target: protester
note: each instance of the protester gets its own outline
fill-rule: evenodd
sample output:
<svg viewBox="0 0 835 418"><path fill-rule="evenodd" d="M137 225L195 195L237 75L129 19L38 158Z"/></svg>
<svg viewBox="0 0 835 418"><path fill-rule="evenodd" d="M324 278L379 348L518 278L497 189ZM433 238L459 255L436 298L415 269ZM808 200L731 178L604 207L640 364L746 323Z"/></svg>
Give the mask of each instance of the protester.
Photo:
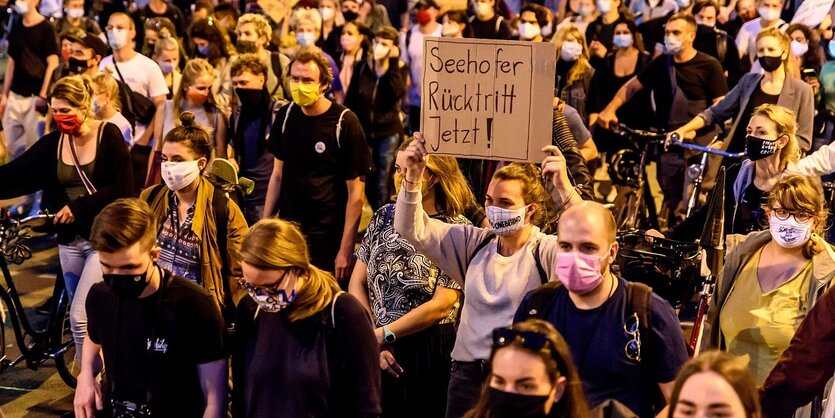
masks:
<svg viewBox="0 0 835 418"><path fill-rule="evenodd" d="M372 209L376 210L389 201L392 194L391 177L395 159L395 151L401 142L403 127L400 111L401 101L405 95L406 89L403 77L404 65L399 58L399 35L391 26L380 30L375 36L373 46L368 57L357 63L356 71L346 97L345 106L353 110L362 126L371 149L373 168L367 177L365 193ZM351 31L351 24L347 23L345 29Z"/></svg>
<svg viewBox="0 0 835 418"><path fill-rule="evenodd" d="M181 68L180 64L181 60L181 43L175 38L166 34L161 37L155 44L151 58L158 64L163 75L169 92L165 98L169 100L173 98L174 92L179 91L182 78Z"/></svg>
<svg viewBox="0 0 835 418"><path fill-rule="evenodd" d="M537 416L559 418L586 418L591 416L582 391L582 381L573 363L570 350L566 341L548 322L532 319L504 328L498 328L493 331L493 346L490 358L491 371L480 398L474 409L467 413L466 418L501 418Z"/></svg>
<svg viewBox="0 0 835 418"><path fill-rule="evenodd" d="M373 52L368 54L369 50L372 46L369 37L373 37L374 32L369 32L368 28L355 20L347 22L343 27L340 40L341 52L339 59L339 64L338 75L343 89L346 93L350 90L350 86L353 78L355 69L360 67L362 62L371 58L373 59Z"/></svg>
<svg viewBox="0 0 835 418"><path fill-rule="evenodd" d="M233 352L233 417L275 417L328 416L375 417L380 415L380 389L379 352L367 311L357 299L340 291L334 276L312 265L305 238L296 224L278 219L264 219L255 224L243 240L240 252L245 281L241 284L249 293L238 303L236 337Z"/></svg>
<svg viewBox="0 0 835 418"><path fill-rule="evenodd" d="M157 185L144 190L139 197L149 204L159 228L157 237L158 265L165 270L201 285L212 297L217 308L223 312L226 320L231 321L235 304L242 295L237 282L241 275L240 264L237 253L248 227L239 207L222 192L215 187L202 175L212 158L211 131L197 123L195 115L187 110L180 114L178 126L169 131L161 142L162 157L161 174L164 185Z"/></svg>
<svg viewBox="0 0 835 418"><path fill-rule="evenodd" d="M633 14L637 16L636 23L640 24L651 20L668 16L680 10L676 0L662 0L654 4L648 0L636 0L630 3L629 9Z"/></svg>
<svg viewBox="0 0 835 418"><path fill-rule="evenodd" d="M543 33L548 24L548 11L541 6L532 3L525 6L520 13L518 26L519 40L523 41L540 42L544 41L545 37Z"/></svg>
<svg viewBox="0 0 835 418"><path fill-rule="evenodd" d="M14 10L19 18L13 20L8 37L8 53L0 107L5 145L10 160L19 157L42 135L44 118L47 110L47 97L53 74L59 65L59 51L53 26L36 10L40 0L19 0L14 3ZM27 197L20 204L23 212L28 212L35 204L32 197Z"/></svg>
<svg viewBox="0 0 835 418"><path fill-rule="evenodd" d="M395 204L387 204L375 212L357 253L357 262L350 283L350 291L371 313L375 323L376 336L381 349L380 366L384 371L382 378L382 404L384 417L443 417L446 407L446 398L450 367L450 356L455 338L455 324L458 317L460 286L394 231ZM427 156L427 169L421 181L425 190L422 200L423 209L430 216L452 225L470 225L464 214L466 209L476 202L453 157ZM395 184L398 188L404 174L399 169L395 174ZM402 150L398 155L404 157Z"/></svg>
<svg viewBox="0 0 835 418"><path fill-rule="evenodd" d="M589 53L583 33L576 27L572 25L566 25L555 35L551 42L556 46L558 57L555 84L555 95L578 111L585 123L588 119L586 108L586 102L594 70L589 63Z"/></svg>
<svg viewBox="0 0 835 418"><path fill-rule="evenodd" d="M491 39L506 40L511 39L511 30L506 20L496 12L496 0L477 0L475 3L475 14L469 18L469 24L471 28L473 37L479 39Z"/></svg>
<svg viewBox="0 0 835 418"><path fill-rule="evenodd" d="M770 28L776 28L784 32L788 24L780 18L784 3L783 0L757 0L759 17L752 20L748 21L742 25L736 38L736 45L742 59L747 57L752 65L757 61L758 52L756 42L758 34L763 31Z"/></svg>
<svg viewBox="0 0 835 418"><path fill-rule="evenodd" d="M140 23L143 30L143 40L142 47L140 51L143 55L150 57L154 50L158 40L164 36L170 36L179 39L173 22L167 18L163 17L157 17L145 20L143 25ZM180 48L182 53L186 51L182 48Z"/></svg>
<svg viewBox="0 0 835 418"><path fill-rule="evenodd" d="M598 16L596 6L596 2L593 0L580 0L578 3L578 10L576 15L567 17L557 26L556 30L558 31L562 29L565 25L570 24L577 26L579 30L586 34L589 25L597 20Z"/></svg>
<svg viewBox="0 0 835 418"><path fill-rule="evenodd" d="M745 365L746 359L735 357L719 351L710 351L701 354L684 365L675 382L671 399L669 417L720 416L730 418L754 418L763 416L760 407L755 383Z"/></svg>
<svg viewBox="0 0 835 418"><path fill-rule="evenodd" d="M354 20L368 28L373 33L375 33L384 27L391 27L392 23L389 19L389 15L385 6L376 2L375 0L343 0L343 17L348 8L352 12L358 12L358 17L355 19L346 19L346 22Z"/></svg>
<svg viewBox="0 0 835 418"><path fill-rule="evenodd" d="M0 165L0 178L6 179L0 187L0 200L44 190L52 198L45 200L48 210L55 215L55 222L58 226L58 252L66 288L71 301L70 322L77 351L80 355L87 328L87 319L84 305L89 289L102 278L98 255L91 249L90 230L94 217L107 205L117 199L131 195L131 167L127 146L117 126L94 120L92 106L94 91L89 82L80 76L69 76L57 81L50 94L50 106L58 129L47 134L20 156L5 165Z"/></svg>
<svg viewBox="0 0 835 418"><path fill-rule="evenodd" d="M282 219L298 222L310 245L312 263L325 271L333 271L338 281L348 279L354 262L353 249L361 215L365 176L371 169L371 158L362 128L355 114L346 108L324 97L333 80L329 64L320 51L314 47L300 49L292 63L290 73L293 102L283 107L276 117L269 139L269 147L275 158L264 207L264 218L278 213Z"/></svg>
<svg viewBox="0 0 835 418"><path fill-rule="evenodd" d="M418 81L423 79L424 49L424 37L442 37L443 27L437 21L440 8L435 0L420 0L414 7L417 11L416 16L418 25L414 26L402 35L400 43L402 52L402 59L409 66L411 80L408 97L408 112L409 116L408 125L409 132L417 132L420 128L420 112L422 83Z"/></svg>
<svg viewBox="0 0 835 418"><path fill-rule="evenodd" d="M452 38L472 38L472 32L466 15L463 11L449 10L443 14L441 19L442 27L442 36Z"/></svg>
<svg viewBox="0 0 835 418"><path fill-rule="evenodd" d="M227 144L228 124L226 116L217 104L212 88L216 73L214 67L206 60L198 58L188 61L184 70L179 88L175 93L173 99L165 101L157 110L154 120L154 138L165 138L171 130L178 126L181 112L189 112L193 114L197 124L207 127L211 134L210 142L216 153L221 154L220 148ZM162 141L155 141L155 151L160 153L162 146Z"/></svg>
<svg viewBox="0 0 835 418"><path fill-rule="evenodd" d="M281 103L270 96L266 89L267 68L262 64L258 57L252 54L246 54L238 57L232 66L230 71L237 100L229 123L230 131L228 136L235 161L239 169L239 175L253 181L254 185L253 190L246 196L242 209L248 224L252 225L261 219L263 215L269 180L272 173L274 156L269 149L267 141ZM227 145L219 143L218 157L228 159Z"/></svg>
<svg viewBox="0 0 835 418"><path fill-rule="evenodd" d="M93 109L96 119L102 121L111 123L117 126L121 132L127 144L131 145L133 141L132 128L130 123L120 111L121 107L119 89L117 81L109 75L102 73L98 73L91 78L93 90Z"/></svg>
<svg viewBox="0 0 835 418"><path fill-rule="evenodd" d="M400 169L404 171L401 189L396 202L394 221L396 232L464 288L465 298L456 342L452 354L453 364L447 398L447 418L459 418L475 404L488 371L485 365L489 357L489 335L492 329L508 323L525 293L546 282L552 277L556 248L556 238L542 233L539 228L545 223L549 197L541 182L542 177L548 178L554 190L552 199L558 207L567 207L582 200L565 172L565 159L555 145L542 150L555 155L544 158L542 173L530 164L511 164L497 171L489 185L485 201L487 216L493 229L483 229L472 226L452 225L428 217L422 207L422 186L427 154L422 135L417 134L404 153Z"/></svg>
<svg viewBox="0 0 835 418"><path fill-rule="evenodd" d="M84 8L85 4L84 0L63 0L63 4L66 14L61 18L54 22L54 27L56 34L64 33L73 28L78 28L86 33L90 33L98 37L103 37L101 29L97 22L93 19L86 17Z"/></svg>
<svg viewBox="0 0 835 418"><path fill-rule="evenodd" d="M610 399L620 402L641 417L651 417L660 412L662 405L656 405L654 396L659 390L668 401L676 374L687 357L676 313L669 304L645 286L628 282L611 271L619 246L615 239L617 230L612 212L596 202L584 202L568 209L562 214L558 227L558 243L555 268L559 283L548 284L528 294L519 306L514 321L519 321L529 317L543 318L552 323L568 343L583 381L585 394L591 406L595 407Z"/></svg>
<svg viewBox="0 0 835 418"><path fill-rule="evenodd" d="M585 33L585 39L589 48L589 55L604 58L613 45L615 23L621 19L632 19L631 13L624 7L621 0L596 0L596 7L598 15L596 19L587 25Z"/></svg>
<svg viewBox="0 0 835 418"><path fill-rule="evenodd" d="M185 16L182 11L175 5L169 1L165 0L149 0L146 6L137 10L133 15L134 21L138 24L153 18L168 18L174 25L176 31L170 34L179 37L186 35L185 29L186 27L185 20ZM144 37L144 33L138 33L136 37L138 44L142 44Z"/></svg>
<svg viewBox="0 0 835 418"><path fill-rule="evenodd" d="M786 175L772 187L765 208L769 230L751 234L728 254L724 267L718 278L717 289L711 304L707 344L738 356L746 356L751 359L748 366L757 384L762 384L782 353L789 345L791 339L807 312L828 288L835 273L835 251L819 236L826 218L822 190L817 180L798 175Z"/></svg>
<svg viewBox="0 0 835 418"><path fill-rule="evenodd" d="M271 96L279 100L290 100L289 79L290 59L285 55L278 52L270 52L268 48L272 34L272 29L265 16L248 13L241 16L238 20L236 29L237 41L236 49L239 54L250 53L256 54L268 68L267 88Z"/></svg>
<svg viewBox="0 0 835 418"><path fill-rule="evenodd" d="M320 48L327 54L331 56L336 56L339 51L342 27L345 23L345 19L342 15L342 8L339 0L321 0L319 6L319 11L321 18L321 35L315 45Z"/></svg>
<svg viewBox="0 0 835 418"><path fill-rule="evenodd" d="M204 58L215 68L215 75L212 85L212 95L218 108L227 116L231 113L232 89L229 71L231 63L231 57L235 52L224 32L216 23L214 17L195 21L189 28L189 37L196 48L192 58Z"/></svg>
<svg viewBox="0 0 835 418"><path fill-rule="evenodd" d="M725 31L717 27L717 20L720 13L720 6L713 0L698 0L693 4L692 11L698 25L694 47L698 50L716 58L722 65L728 77L727 83L729 88L735 87L743 74L736 45L733 38Z"/></svg>
<svg viewBox="0 0 835 418"><path fill-rule="evenodd" d="M89 32L80 37L68 37L71 43L70 48L70 55L65 68L66 74L81 74L93 77L99 73L99 64L103 58L107 53L107 47L103 41L92 33Z"/></svg>
<svg viewBox="0 0 835 418"><path fill-rule="evenodd" d="M96 218L91 231L92 248L100 257L104 283L97 284L90 291L86 306L90 321L89 332L85 340L74 403L76 417L91 418L102 410L109 416L122 416L139 412L146 416L199 416L216 418L225 417L228 364L223 345L222 321L207 292L191 282L161 269L156 263L160 251L154 244L157 225L148 204L136 199L121 199L104 208ZM103 367L106 371L105 385L96 380Z"/></svg>
<svg viewBox="0 0 835 418"><path fill-rule="evenodd" d="M789 64L792 69L790 73L804 81L811 86L817 96L820 85L820 81L818 76L821 72L822 66L824 61L817 32L802 24L792 24L787 28L786 33L791 38L791 42Z"/></svg>

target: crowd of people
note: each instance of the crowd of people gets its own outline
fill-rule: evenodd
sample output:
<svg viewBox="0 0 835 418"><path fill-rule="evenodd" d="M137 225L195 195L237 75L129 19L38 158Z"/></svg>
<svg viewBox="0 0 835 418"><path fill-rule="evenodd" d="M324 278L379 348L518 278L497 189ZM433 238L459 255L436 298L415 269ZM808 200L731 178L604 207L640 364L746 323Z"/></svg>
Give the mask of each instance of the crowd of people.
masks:
<svg viewBox="0 0 835 418"><path fill-rule="evenodd" d="M804 0L478 0L462 3L437 0L302 0L283 10L252 1L168 1L0 0L0 63L5 62L1 96L0 199L10 199L15 217L46 210L53 214L61 270L71 304L69 315L77 356L76 417L524 417L744 417L748 418L835 417L826 383L835 375L835 250L827 233L834 186L821 180L835 171L835 48L831 15L804 13ZM556 58L552 127L552 144L542 149L540 165L432 155L419 128L425 39L429 37L551 43ZM718 206L697 203L724 186L724 254L697 347L685 343L687 310L620 269L619 188L605 188L630 144L621 133L625 127L667 134L650 155L662 196L661 228L647 230L645 239L697 243ZM673 146L678 140L743 156L741 160ZM693 165L702 161L701 195L690 209ZM644 177L645 164L636 162L626 168Z"/></svg>

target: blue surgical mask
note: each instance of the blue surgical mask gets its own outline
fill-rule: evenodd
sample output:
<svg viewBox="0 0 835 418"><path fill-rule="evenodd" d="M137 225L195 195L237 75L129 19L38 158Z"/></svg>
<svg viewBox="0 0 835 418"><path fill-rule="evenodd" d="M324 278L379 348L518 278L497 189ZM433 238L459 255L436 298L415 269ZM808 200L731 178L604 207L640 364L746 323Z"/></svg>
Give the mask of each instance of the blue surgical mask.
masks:
<svg viewBox="0 0 835 418"><path fill-rule="evenodd" d="M169 74L173 72L174 68L174 64L171 62L162 62L158 63L163 74Z"/></svg>
<svg viewBox="0 0 835 418"><path fill-rule="evenodd" d="M199 54L205 57L207 56L211 49L211 45L205 45L203 46L197 46L197 51L198 49Z"/></svg>
<svg viewBox="0 0 835 418"><path fill-rule="evenodd" d="M613 36L613 43L617 48L624 49L629 48L633 43L633 38L632 34L618 34Z"/></svg>

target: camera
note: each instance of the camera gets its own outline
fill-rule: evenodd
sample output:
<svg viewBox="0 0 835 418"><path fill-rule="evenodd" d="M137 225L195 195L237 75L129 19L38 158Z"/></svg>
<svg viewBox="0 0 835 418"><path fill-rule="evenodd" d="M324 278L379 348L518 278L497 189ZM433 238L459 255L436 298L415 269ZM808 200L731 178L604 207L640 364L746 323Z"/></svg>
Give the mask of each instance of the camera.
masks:
<svg viewBox="0 0 835 418"><path fill-rule="evenodd" d="M153 416L150 407L144 404L139 404L128 401L121 401L113 399L111 400L112 410L112 418L144 418Z"/></svg>

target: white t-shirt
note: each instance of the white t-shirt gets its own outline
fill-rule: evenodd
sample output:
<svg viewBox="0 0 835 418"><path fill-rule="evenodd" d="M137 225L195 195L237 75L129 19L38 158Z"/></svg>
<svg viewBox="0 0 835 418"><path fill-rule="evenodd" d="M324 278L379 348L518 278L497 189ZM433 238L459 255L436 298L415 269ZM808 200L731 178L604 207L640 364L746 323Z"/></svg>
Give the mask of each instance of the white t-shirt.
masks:
<svg viewBox="0 0 835 418"><path fill-rule="evenodd" d="M116 112L113 116L106 121L112 123L117 126L122 133L125 140L129 145L133 145L133 141L134 139L131 130L131 124L120 112Z"/></svg>
<svg viewBox="0 0 835 418"><path fill-rule="evenodd" d="M118 73L114 67L112 55L103 58L99 65L100 70L105 70L107 67L113 77L124 82L134 91L150 99L154 97L167 95L169 91L162 72L158 64L149 58L141 54L137 53L134 57L127 61L123 62L118 62ZM146 126L137 122L136 127L135 138L141 138L145 131ZM119 75L119 71L125 77L124 81Z"/></svg>
<svg viewBox="0 0 835 418"><path fill-rule="evenodd" d="M736 38L736 45L742 57L743 57L747 54L749 59L752 64L755 64L757 55L756 40L758 33L764 29L762 26L760 17L759 17L743 24ZM788 25L781 19L775 25L784 32Z"/></svg>
<svg viewBox="0 0 835 418"><path fill-rule="evenodd" d="M410 73L412 82L409 93L409 104L412 106L420 106L421 102L421 94L424 54L423 48L424 44L424 35L420 30L419 26L414 26L411 30L411 34L408 38L408 46L406 41L408 36L405 33L401 35L400 45L408 48L402 56L403 61L410 65ZM438 24L435 31L426 35L433 37L442 37L442 25Z"/></svg>

